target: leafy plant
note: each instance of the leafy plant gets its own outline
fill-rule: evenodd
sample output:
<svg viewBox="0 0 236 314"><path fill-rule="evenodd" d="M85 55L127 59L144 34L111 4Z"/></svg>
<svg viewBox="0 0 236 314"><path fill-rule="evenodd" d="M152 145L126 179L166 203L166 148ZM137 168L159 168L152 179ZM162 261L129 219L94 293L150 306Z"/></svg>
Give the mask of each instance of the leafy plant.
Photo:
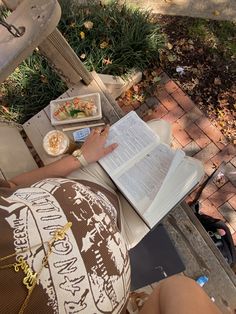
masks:
<svg viewBox="0 0 236 314"><path fill-rule="evenodd" d="M163 46L164 38L158 25L151 22L152 14L148 11L142 11L136 8L131 8L125 5L121 5L117 2L112 1L105 5L98 4L76 5L73 1L73 5L68 4L68 1L61 1L63 14L62 18L59 25L59 28L70 44L89 70L94 70L101 73L120 75L124 74L133 68L145 69L150 63L158 64L159 58L158 50ZM67 10L63 9L66 4Z"/></svg>
<svg viewBox="0 0 236 314"><path fill-rule="evenodd" d="M0 91L2 95L0 99L1 110L0 114L2 120L13 120L20 123L23 123L31 117L49 104L50 100L57 98L64 92L66 91L66 86L57 75L50 67L46 59L36 51L32 55L20 64L1 86Z"/></svg>

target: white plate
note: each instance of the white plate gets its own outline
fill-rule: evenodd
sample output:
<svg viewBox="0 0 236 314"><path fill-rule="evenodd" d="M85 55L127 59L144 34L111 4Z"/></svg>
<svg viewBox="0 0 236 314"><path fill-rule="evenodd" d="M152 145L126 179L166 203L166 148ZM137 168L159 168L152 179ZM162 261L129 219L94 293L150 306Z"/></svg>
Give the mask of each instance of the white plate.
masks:
<svg viewBox="0 0 236 314"><path fill-rule="evenodd" d="M102 118L101 102L99 93L93 93L91 94L74 96L72 97L55 100L50 101L50 110L51 124L54 125L58 125L75 123L89 121L97 120ZM63 105L66 101L70 101L74 99L79 98L85 100L93 100L97 108L97 112L95 115L81 118L79 118L60 120L55 119L53 115L60 105Z"/></svg>

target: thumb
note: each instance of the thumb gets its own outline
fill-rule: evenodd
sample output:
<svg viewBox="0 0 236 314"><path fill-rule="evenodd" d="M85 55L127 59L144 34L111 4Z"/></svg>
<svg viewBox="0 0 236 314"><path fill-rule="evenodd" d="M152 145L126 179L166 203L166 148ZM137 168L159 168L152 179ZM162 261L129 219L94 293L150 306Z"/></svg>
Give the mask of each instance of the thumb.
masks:
<svg viewBox="0 0 236 314"><path fill-rule="evenodd" d="M118 147L118 144L116 143L114 143L104 148L104 156L110 153Z"/></svg>

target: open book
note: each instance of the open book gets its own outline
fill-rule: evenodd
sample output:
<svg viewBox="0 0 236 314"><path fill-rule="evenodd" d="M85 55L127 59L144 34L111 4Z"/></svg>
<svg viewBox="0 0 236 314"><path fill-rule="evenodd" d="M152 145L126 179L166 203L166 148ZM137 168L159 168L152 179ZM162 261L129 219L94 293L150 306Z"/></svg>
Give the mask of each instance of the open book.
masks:
<svg viewBox="0 0 236 314"><path fill-rule="evenodd" d="M117 122L111 126L107 142L108 145L114 142L120 144L112 153L102 158L99 162L117 186L150 228L154 226L178 203L194 188L204 175L203 167L200 161L186 156L182 150L174 150L168 145L161 142L160 139L144 121L138 117L136 113L132 111Z"/></svg>

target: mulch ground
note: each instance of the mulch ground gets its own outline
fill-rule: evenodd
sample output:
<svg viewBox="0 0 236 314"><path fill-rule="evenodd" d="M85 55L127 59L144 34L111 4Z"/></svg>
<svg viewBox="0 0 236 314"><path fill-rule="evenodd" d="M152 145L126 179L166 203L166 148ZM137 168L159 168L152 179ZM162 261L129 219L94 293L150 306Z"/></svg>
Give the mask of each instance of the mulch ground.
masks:
<svg viewBox="0 0 236 314"><path fill-rule="evenodd" d="M206 40L195 37L189 35L188 28L195 20L190 18L163 16L157 16L157 22L160 23L163 30L167 35L168 39L167 49L161 54L161 65L168 74L192 99L195 103L232 143L236 144L236 56L228 53L226 46L220 44L214 34L210 34ZM211 21L211 25L216 26L218 22ZM229 40L235 40L235 38L229 38Z"/></svg>

